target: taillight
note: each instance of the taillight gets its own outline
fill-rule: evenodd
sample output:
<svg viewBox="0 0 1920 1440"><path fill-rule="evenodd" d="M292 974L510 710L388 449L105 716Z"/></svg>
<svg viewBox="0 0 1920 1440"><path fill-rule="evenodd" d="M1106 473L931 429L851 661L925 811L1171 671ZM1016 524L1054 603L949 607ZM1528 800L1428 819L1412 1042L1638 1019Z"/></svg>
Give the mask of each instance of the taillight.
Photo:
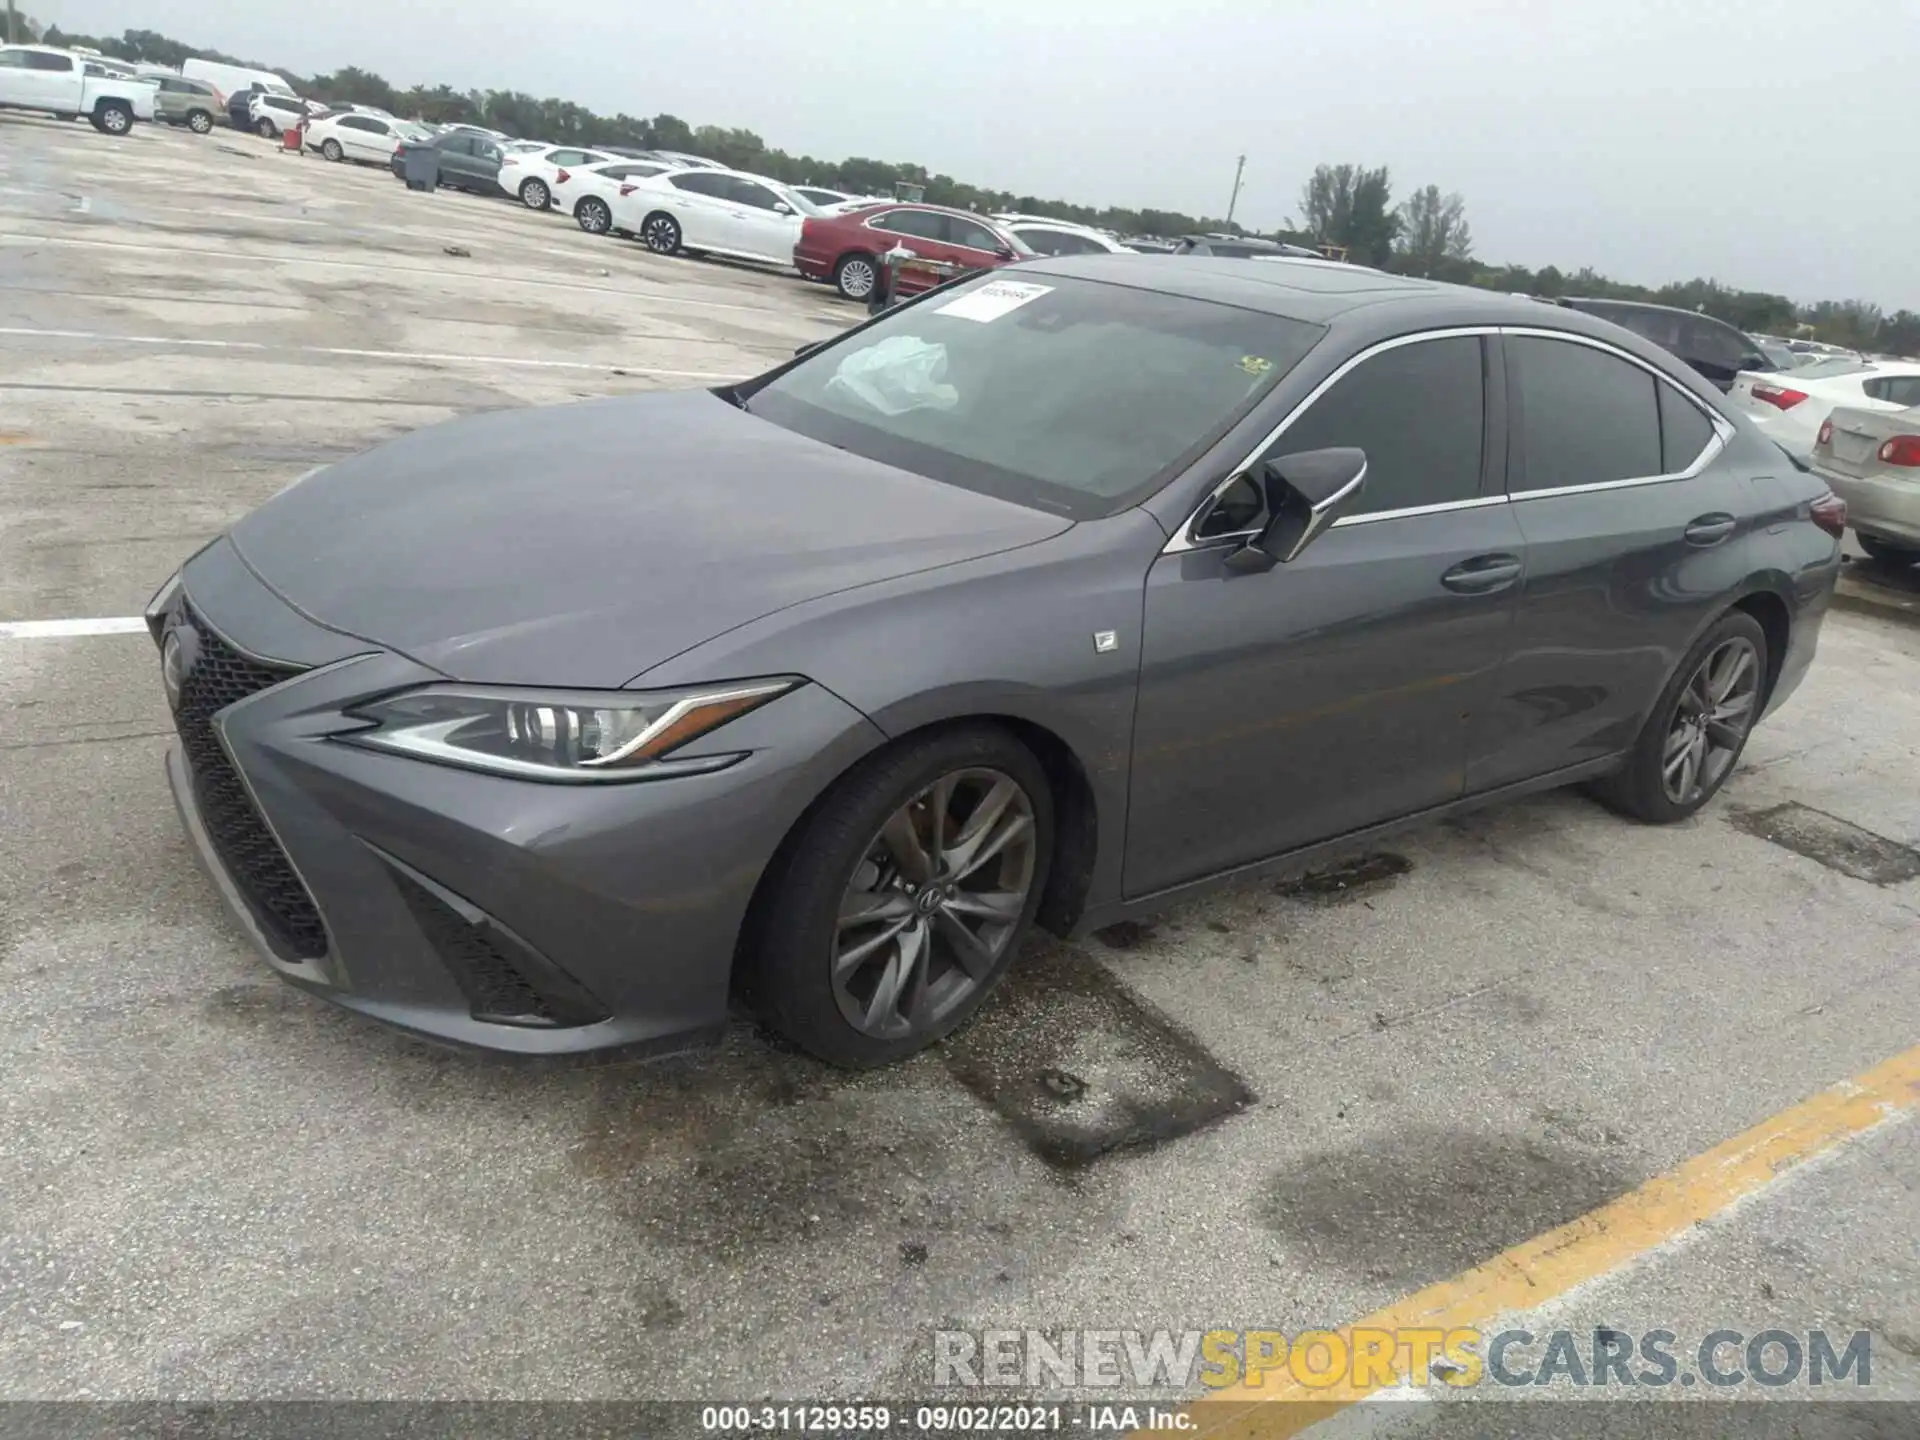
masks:
<svg viewBox="0 0 1920 1440"><path fill-rule="evenodd" d="M1817 444L1823 446L1830 445L1833 431L1833 424L1830 419L1823 422L1817 434Z"/></svg>
<svg viewBox="0 0 1920 1440"><path fill-rule="evenodd" d="M621 198L629 197L638 187L632 183L623 183L619 188L618 193Z"/></svg>
<svg viewBox="0 0 1920 1440"><path fill-rule="evenodd" d="M1842 537L1847 523L1847 506L1845 501L1829 492L1814 500L1809 507L1809 516L1817 527L1837 539Z"/></svg>
<svg viewBox="0 0 1920 1440"><path fill-rule="evenodd" d="M1776 386L1756 381L1752 386L1751 393L1755 399L1774 406L1783 411L1789 410L1808 398L1807 393L1789 388Z"/></svg>
<svg viewBox="0 0 1920 1440"><path fill-rule="evenodd" d="M1879 459L1886 464L1907 468L1920 467L1920 435L1905 434L1892 437L1881 446L1878 453Z"/></svg>
<svg viewBox="0 0 1920 1440"><path fill-rule="evenodd" d="M566 169L562 168L557 171L556 180L556 184L564 184L568 182L569 178L569 173Z"/></svg>

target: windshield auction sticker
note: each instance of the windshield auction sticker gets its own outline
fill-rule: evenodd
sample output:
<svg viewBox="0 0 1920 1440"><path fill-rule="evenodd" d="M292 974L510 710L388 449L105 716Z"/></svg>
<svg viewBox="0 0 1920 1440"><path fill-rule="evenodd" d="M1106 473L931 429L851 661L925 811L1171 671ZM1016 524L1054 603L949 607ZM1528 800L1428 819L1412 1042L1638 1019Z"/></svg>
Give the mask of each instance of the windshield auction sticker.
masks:
<svg viewBox="0 0 1920 1440"><path fill-rule="evenodd" d="M1055 287L1011 280L994 280L942 306L933 313L985 323L997 319L1051 291Z"/></svg>

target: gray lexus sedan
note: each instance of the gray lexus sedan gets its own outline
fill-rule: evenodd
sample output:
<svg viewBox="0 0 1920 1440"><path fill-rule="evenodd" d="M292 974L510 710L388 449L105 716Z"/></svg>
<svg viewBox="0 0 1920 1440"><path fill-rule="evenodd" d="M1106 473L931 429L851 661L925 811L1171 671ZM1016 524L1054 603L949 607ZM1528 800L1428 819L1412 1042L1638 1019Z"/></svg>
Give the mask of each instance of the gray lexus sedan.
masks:
<svg viewBox="0 0 1920 1440"><path fill-rule="evenodd" d="M1668 353L1601 319L1521 299L1321 264L1174 266L1151 256L1042 259L941 287L739 386L480 415L425 430L303 478L190 559L148 610L179 738L168 767L184 822L218 887L282 977L342 1005L440 1040L518 1052L681 1049L714 1039L739 1005L826 1061L862 1067L906 1056L962 1024L1006 971L1031 925L1069 934L1163 905L1175 894L1462 807L1581 781L1622 813L1657 824L1692 815L1723 785L1753 725L1802 680L1836 581L1845 508Z"/></svg>

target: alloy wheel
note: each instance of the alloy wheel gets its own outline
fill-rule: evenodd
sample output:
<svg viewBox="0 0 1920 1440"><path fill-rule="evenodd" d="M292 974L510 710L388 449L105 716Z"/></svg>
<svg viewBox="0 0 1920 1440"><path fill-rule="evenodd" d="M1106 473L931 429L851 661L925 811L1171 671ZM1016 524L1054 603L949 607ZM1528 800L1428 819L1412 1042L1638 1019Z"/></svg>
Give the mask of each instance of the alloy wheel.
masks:
<svg viewBox="0 0 1920 1440"><path fill-rule="evenodd" d="M941 777L896 811L873 838L855 866L840 902L830 981L841 1015L855 1031L889 1041L931 1030L995 976L1025 914L1037 871L1038 838L1032 801L1020 784L998 769L968 768Z"/></svg>
<svg viewBox="0 0 1920 1440"><path fill-rule="evenodd" d="M337 141L330 139L322 144L322 151L324 158L331 162L338 163L344 160L344 150Z"/></svg>
<svg viewBox="0 0 1920 1440"><path fill-rule="evenodd" d="M106 108L101 117L103 128L110 134L122 134L131 128L131 117L127 112L118 108Z"/></svg>
<svg viewBox="0 0 1920 1440"><path fill-rule="evenodd" d="M873 264L863 258L856 257L843 262L840 268L839 287L848 298L858 300L867 298L871 293L878 278Z"/></svg>
<svg viewBox="0 0 1920 1440"><path fill-rule="evenodd" d="M1662 751L1662 783L1667 798L1676 805L1689 805L1716 789L1732 766L1753 723L1761 676L1758 652L1748 639L1736 635L1712 650L1701 662L1680 694Z"/></svg>
<svg viewBox="0 0 1920 1440"><path fill-rule="evenodd" d="M547 208L550 202L550 194L545 184L538 179L530 180L522 187L521 196L524 204L529 208L538 210Z"/></svg>
<svg viewBox="0 0 1920 1440"><path fill-rule="evenodd" d="M188 123L189 127L194 133L203 135L209 133L213 127L212 118L204 113L196 111L189 116Z"/></svg>
<svg viewBox="0 0 1920 1440"><path fill-rule="evenodd" d="M596 234L605 232L610 226L610 212L604 203L596 200L588 199L580 205L577 218L583 230Z"/></svg>
<svg viewBox="0 0 1920 1440"><path fill-rule="evenodd" d="M656 215L646 221L643 230L643 241L649 249L662 254L670 254L678 249L680 238L679 226L670 216Z"/></svg>

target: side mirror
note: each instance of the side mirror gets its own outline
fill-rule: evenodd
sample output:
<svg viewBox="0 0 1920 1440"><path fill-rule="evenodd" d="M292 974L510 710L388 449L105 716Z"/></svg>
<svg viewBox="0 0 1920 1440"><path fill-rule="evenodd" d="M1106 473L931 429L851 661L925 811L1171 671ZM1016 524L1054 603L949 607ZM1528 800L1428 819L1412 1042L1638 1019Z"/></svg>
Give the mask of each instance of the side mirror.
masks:
<svg viewBox="0 0 1920 1440"><path fill-rule="evenodd" d="M776 201L773 207L774 212L783 215L790 215L794 213L791 207L784 202Z"/></svg>
<svg viewBox="0 0 1920 1440"><path fill-rule="evenodd" d="M1017 252L1009 245L997 245L994 252L1004 261L1012 261L1018 258Z"/></svg>
<svg viewBox="0 0 1920 1440"><path fill-rule="evenodd" d="M802 357L822 347L827 342L821 341L803 343L794 350L793 354L795 358Z"/></svg>
<svg viewBox="0 0 1920 1440"><path fill-rule="evenodd" d="M1363 490L1368 465L1364 451L1354 447L1337 447L1286 455L1264 462L1259 471L1266 498L1268 519L1261 533L1228 555L1224 564L1236 573L1258 573L1293 560L1338 517L1341 510Z"/></svg>

